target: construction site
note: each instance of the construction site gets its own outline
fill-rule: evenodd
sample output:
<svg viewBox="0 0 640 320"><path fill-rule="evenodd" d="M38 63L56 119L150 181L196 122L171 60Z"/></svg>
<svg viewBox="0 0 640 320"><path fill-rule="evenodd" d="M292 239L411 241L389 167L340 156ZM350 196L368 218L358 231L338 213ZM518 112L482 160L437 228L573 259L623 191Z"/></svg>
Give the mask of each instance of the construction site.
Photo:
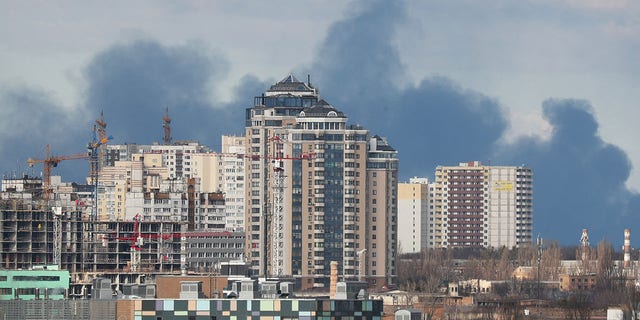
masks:
<svg viewBox="0 0 640 320"><path fill-rule="evenodd" d="M163 211L167 212L179 202L183 207L164 217L143 216L142 212L131 215L107 218L98 214L109 198L102 193L106 188L101 180L101 172L104 162L103 146L112 138L105 134L106 123L102 114L94 126L94 138L87 146L87 152L73 155L53 156L47 144L44 159L28 159L28 166L43 164L42 178L25 175L15 178L3 178L0 196L0 259L2 269L15 270L26 270L51 265L70 272L70 286L67 294L69 298L86 297L90 291L93 280L97 278L109 278L115 292L121 290L123 284L152 283L158 275L219 272L221 263L241 258L244 254L244 233L227 231L218 224L197 225L195 220L206 221L203 217L196 216L196 212L211 213L213 209L224 212L224 199L221 193L196 192L195 179L185 179L181 189L174 190L173 182L170 190L148 189L138 192L140 201L154 206L166 204ZM88 159L90 170L86 185L63 183L60 177L52 175L52 170L63 160ZM166 144L170 143L170 119L166 113L163 118ZM132 185L143 185L142 181L133 181Z"/></svg>
<svg viewBox="0 0 640 320"><path fill-rule="evenodd" d="M231 260L243 254L244 236L240 233L222 231L216 232L190 231L188 222L141 221L137 216L131 221L93 221L82 212L87 208L78 199L56 200L53 206L48 201L27 197L30 193L18 192L6 187L13 181L4 179L0 202L1 258L3 269L27 269L43 265L56 265L61 269L69 271L71 276L70 297L85 295L95 277L109 278L117 291L121 284L140 283L154 279L157 275L180 274L217 271L221 262ZM22 181L37 186L34 182L39 180L25 177Z"/></svg>

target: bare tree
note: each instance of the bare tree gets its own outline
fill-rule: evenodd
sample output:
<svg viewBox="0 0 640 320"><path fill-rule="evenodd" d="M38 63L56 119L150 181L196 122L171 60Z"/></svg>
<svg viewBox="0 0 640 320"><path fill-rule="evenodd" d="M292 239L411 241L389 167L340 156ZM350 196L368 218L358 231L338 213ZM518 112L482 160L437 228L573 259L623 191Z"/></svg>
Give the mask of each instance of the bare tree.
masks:
<svg viewBox="0 0 640 320"><path fill-rule="evenodd" d="M513 273L514 269L514 265L510 258L510 251L507 247L502 247L500 254L500 259L496 262L495 276L492 280L505 280L510 279Z"/></svg>
<svg viewBox="0 0 640 320"><path fill-rule="evenodd" d="M559 306L564 309L565 319L574 320L585 320L590 319L592 311L592 300L590 295L585 291L578 291L563 299L559 301Z"/></svg>
<svg viewBox="0 0 640 320"><path fill-rule="evenodd" d="M597 250L597 283L599 288L605 290L613 290L620 285L618 284L620 276L617 271L613 259L613 247L608 241L604 240L598 243Z"/></svg>
<svg viewBox="0 0 640 320"><path fill-rule="evenodd" d="M561 268L561 264L562 256L561 250L557 242L553 242L551 245L544 249L542 254L541 261L541 280L558 280L558 276L560 272Z"/></svg>
<svg viewBox="0 0 640 320"><path fill-rule="evenodd" d="M440 289L455 278L453 260L451 257L451 253L444 250L432 249L426 249L416 255L412 255L410 259L408 258L401 259L398 265L398 277L400 288L407 291L406 298L410 300L417 295L417 292L427 293L427 295L423 295L422 304L422 308L426 319L432 319L437 309L438 304L442 304L442 300L438 297Z"/></svg>
<svg viewBox="0 0 640 320"><path fill-rule="evenodd" d="M626 308L631 314L631 319L637 319L637 316L640 315L640 293L634 282L630 282L625 287L625 295L626 301L623 302Z"/></svg>
<svg viewBox="0 0 640 320"><path fill-rule="evenodd" d="M528 245L524 245L516 249L517 253L516 264L519 266L531 266L533 265L535 260L536 260L536 250L532 244Z"/></svg>
<svg viewBox="0 0 640 320"><path fill-rule="evenodd" d="M452 279L454 270L452 260L448 254L444 250L434 249L426 249L409 259L401 259L398 265L398 278L400 286L403 290L410 288L419 292L436 293L441 286L445 285L448 280Z"/></svg>

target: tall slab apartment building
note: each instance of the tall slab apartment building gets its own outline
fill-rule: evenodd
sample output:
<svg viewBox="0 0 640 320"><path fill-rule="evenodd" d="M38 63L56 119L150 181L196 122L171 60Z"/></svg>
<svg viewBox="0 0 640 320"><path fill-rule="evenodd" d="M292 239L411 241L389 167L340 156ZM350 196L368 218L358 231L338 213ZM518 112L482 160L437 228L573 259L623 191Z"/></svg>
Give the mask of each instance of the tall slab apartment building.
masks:
<svg viewBox="0 0 640 320"><path fill-rule="evenodd" d="M247 252L253 275L276 276L292 276L305 288L328 285L331 261L339 261L339 271L346 279L361 277L372 285L380 286L391 282L396 270L395 259L397 243L397 189L398 165L397 152L382 138L371 135L369 131L361 127L347 124L347 116L320 98L316 88L289 75L254 100L254 106L246 109L246 208Z"/></svg>
<svg viewBox="0 0 640 320"><path fill-rule="evenodd" d="M498 248L504 246L509 248L531 244L533 228L533 180L531 168L520 166L486 166L477 161L473 161L455 166L437 166L435 173L435 183L430 185L430 196L434 204L430 204L429 221L429 247L441 248L445 247L491 247Z"/></svg>

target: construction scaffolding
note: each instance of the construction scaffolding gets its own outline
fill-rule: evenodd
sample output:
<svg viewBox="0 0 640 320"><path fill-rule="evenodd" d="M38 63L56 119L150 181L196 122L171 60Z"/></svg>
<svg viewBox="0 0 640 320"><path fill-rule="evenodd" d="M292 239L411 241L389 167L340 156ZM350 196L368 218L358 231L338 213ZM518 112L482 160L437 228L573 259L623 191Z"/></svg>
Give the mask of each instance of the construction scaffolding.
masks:
<svg viewBox="0 0 640 320"><path fill-rule="evenodd" d="M5 269L29 269L35 266L56 264L63 270L69 270L73 284L69 296L82 296L94 277L100 275L109 278L117 285L121 283L138 283L146 276L152 276L157 273L177 273L186 268L183 262L186 260L181 241L182 224L175 222L148 222L140 223L139 232L145 243L139 246L139 265L137 271L131 270L130 240L134 233L134 221L90 222L87 217L83 218L81 210L74 206L58 206L52 207L39 200L19 199L0 199L0 249L0 258ZM89 238L90 232L96 235Z"/></svg>
<svg viewBox="0 0 640 320"><path fill-rule="evenodd" d="M34 265L53 264L59 264L63 268L73 272L81 270L80 259L77 254L81 246L82 236L81 227L81 212L72 207L64 208L60 215L56 217L50 206L38 201L27 201L16 199L2 199L0 203L0 230L2 231L0 259L4 262L4 269L27 269ZM55 261L57 249L59 256L59 261ZM59 236L56 247L56 233ZM56 218L59 225L56 231Z"/></svg>

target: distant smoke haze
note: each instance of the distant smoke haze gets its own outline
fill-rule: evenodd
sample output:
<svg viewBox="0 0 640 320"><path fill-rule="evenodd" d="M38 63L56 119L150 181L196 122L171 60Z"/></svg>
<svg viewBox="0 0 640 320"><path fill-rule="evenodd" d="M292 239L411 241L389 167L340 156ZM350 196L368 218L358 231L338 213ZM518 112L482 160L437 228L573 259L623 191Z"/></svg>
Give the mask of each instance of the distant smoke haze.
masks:
<svg viewBox="0 0 640 320"><path fill-rule="evenodd" d="M523 138L507 144L503 138L510 124L506 113L509 107L500 104L495 98L471 88L465 88L446 77L426 77L414 85L402 82L407 73L394 43L395 26L406 17L402 2L390 4L380 1L363 1L354 3L349 15L332 26L309 66L295 67L300 79L309 72L312 76L312 84L320 89L322 97L349 117L351 123L358 123L387 139L399 151L401 180L414 176L432 176L436 165L452 165L473 160L500 165L527 165L534 169L534 232L545 238L556 239L565 244L578 244L581 228L589 228L591 238L597 241L606 238L613 243L621 243L624 227L632 228L632 242L637 243L640 236L632 227L639 223L640 196L624 187L631 169L627 154L617 146L604 142L598 134L598 124L588 101L569 99L549 99L541 106L545 117L553 129L549 139ZM276 79L287 75L246 75L231 94L236 99L221 105L213 95L215 86L225 80L229 67L227 59L198 44L166 46L150 38L113 45L98 54L87 64L84 74L87 83L82 106L74 113L65 112L51 97L37 89L20 87L0 87L0 102L6 115L0 121L3 137L0 146L3 174L14 171L31 156L44 156L44 146L51 142L57 154L81 152L89 139L92 123L104 110L108 134L114 136L113 143L149 143L162 141L162 119L164 108L169 106L173 139L193 139L219 150L220 136L224 134L244 134L244 109ZM86 164L64 163L53 172L78 181L87 174Z"/></svg>

